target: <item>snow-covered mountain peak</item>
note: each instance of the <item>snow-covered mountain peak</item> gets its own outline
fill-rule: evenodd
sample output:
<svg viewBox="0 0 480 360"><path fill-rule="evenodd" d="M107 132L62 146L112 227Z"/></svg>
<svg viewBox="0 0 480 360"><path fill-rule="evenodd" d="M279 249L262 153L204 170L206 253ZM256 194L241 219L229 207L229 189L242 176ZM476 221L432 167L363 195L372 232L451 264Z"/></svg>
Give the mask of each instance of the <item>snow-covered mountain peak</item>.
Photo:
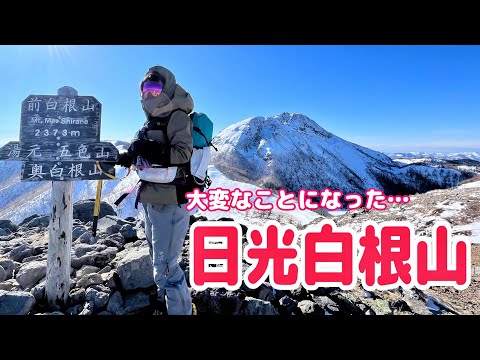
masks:
<svg viewBox="0 0 480 360"><path fill-rule="evenodd" d="M333 135L327 131L314 121L307 116L300 113L289 113L285 112L266 119L277 119L284 125L289 125L293 130L298 131L305 133L307 129L316 134L319 134L323 136L329 137Z"/></svg>
<svg viewBox="0 0 480 360"><path fill-rule="evenodd" d="M405 167L391 159L387 155L347 141L325 130L313 120L303 114L286 112L270 117L252 117L234 124L222 130L212 141L219 151L212 154L212 162L220 171L233 180L249 182L258 186L275 189L284 188L294 192L302 188L320 189L327 188L340 190L344 193L354 192L363 193L370 188L382 189L387 193L401 192L408 193L422 192L431 187L443 187L456 185L461 177L459 171L445 170L440 176L440 170L423 167Z"/></svg>
<svg viewBox="0 0 480 360"><path fill-rule="evenodd" d="M229 126L218 133L213 142L216 145L221 145L230 144L230 146L241 146L250 144L255 145L264 145L268 141L299 143L299 137L316 137L320 136L326 138L334 136L324 129L314 121L305 115L298 113L289 113L285 112L271 117L251 117Z"/></svg>

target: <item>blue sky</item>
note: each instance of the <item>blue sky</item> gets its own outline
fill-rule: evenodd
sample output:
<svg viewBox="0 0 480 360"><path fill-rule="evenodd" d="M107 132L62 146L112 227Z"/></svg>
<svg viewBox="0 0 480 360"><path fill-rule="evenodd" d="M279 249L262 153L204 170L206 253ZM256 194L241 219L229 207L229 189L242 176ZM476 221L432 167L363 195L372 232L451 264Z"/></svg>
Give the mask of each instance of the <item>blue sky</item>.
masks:
<svg viewBox="0 0 480 360"><path fill-rule="evenodd" d="M19 138L21 102L30 95L56 94L58 88L67 85L75 87L81 95L95 96L102 104L101 140L130 140L145 119L140 103L138 85L149 66L162 65L174 72L178 81L192 96L195 103L195 110L205 112L215 121L215 134L227 126L252 116L271 116L286 112L297 112L308 116L328 131L349 141L383 152L404 151L480 151L480 46L440 45L385 45L281 45L205 45L199 46L121 45L42 46L38 45L4 46L0 47L0 118L1 122L0 145Z"/></svg>

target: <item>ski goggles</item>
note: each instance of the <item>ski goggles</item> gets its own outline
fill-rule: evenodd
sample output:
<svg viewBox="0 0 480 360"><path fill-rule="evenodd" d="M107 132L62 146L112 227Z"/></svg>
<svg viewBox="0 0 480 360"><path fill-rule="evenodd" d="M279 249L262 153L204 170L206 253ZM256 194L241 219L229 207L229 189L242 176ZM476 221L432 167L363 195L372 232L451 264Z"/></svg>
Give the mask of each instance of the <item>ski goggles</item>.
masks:
<svg viewBox="0 0 480 360"><path fill-rule="evenodd" d="M149 93L155 97L159 95L162 91L163 90L163 86L161 82L156 82L148 81L143 84L142 89L142 95L145 96Z"/></svg>

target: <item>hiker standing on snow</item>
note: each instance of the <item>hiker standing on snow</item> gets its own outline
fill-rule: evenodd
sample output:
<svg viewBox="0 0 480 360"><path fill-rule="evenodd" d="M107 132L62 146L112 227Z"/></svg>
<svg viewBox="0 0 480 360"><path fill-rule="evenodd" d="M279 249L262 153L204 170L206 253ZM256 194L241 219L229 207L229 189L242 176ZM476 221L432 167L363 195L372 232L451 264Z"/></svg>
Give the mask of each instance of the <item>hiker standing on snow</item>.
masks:
<svg viewBox="0 0 480 360"><path fill-rule="evenodd" d="M132 164L141 169L156 164L165 167L169 166L176 167L176 176L170 183L157 183L142 181L138 189L136 202L143 205L145 220L145 231L153 263L154 279L158 289L158 307L165 303L168 315L192 315L192 301L184 273L177 261L180 254L189 225L190 214L186 209L187 200L184 196L186 192L192 191L192 186L186 182L186 165L189 161L193 150L192 134L193 124L188 114L194 109L194 103L192 97L176 81L175 75L163 66L154 66L149 69L140 85L142 107L147 119L143 127L136 135L126 152L120 154L117 164L129 168Z"/></svg>

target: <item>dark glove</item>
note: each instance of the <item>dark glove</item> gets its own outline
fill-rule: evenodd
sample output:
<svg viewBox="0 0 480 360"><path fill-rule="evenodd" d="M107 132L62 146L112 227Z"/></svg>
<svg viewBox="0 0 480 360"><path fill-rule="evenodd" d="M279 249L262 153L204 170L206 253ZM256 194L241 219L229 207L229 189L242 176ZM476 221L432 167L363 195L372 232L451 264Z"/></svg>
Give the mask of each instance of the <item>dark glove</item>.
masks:
<svg viewBox="0 0 480 360"><path fill-rule="evenodd" d="M168 161L169 163L169 153L167 159L166 154L167 156L166 151L167 146L165 146L165 144L158 143L157 141L150 141L145 144L144 154L144 158L151 162L151 163L160 164L162 165Z"/></svg>
<svg viewBox="0 0 480 360"><path fill-rule="evenodd" d="M132 165L133 161L133 157L127 152L122 152L124 153L120 153L117 161L116 164L126 168L128 168Z"/></svg>
<svg viewBox="0 0 480 360"><path fill-rule="evenodd" d="M155 164L159 164L163 165L168 161L170 156L169 153L167 155L167 146L156 141L144 140L135 140L131 145L129 149L130 154L136 156L140 156L151 163Z"/></svg>
<svg viewBox="0 0 480 360"><path fill-rule="evenodd" d="M138 138L131 142L129 146L127 153L133 158L137 157L138 156L142 156L143 153L144 155L145 149L145 144L149 141L146 139L140 139Z"/></svg>

